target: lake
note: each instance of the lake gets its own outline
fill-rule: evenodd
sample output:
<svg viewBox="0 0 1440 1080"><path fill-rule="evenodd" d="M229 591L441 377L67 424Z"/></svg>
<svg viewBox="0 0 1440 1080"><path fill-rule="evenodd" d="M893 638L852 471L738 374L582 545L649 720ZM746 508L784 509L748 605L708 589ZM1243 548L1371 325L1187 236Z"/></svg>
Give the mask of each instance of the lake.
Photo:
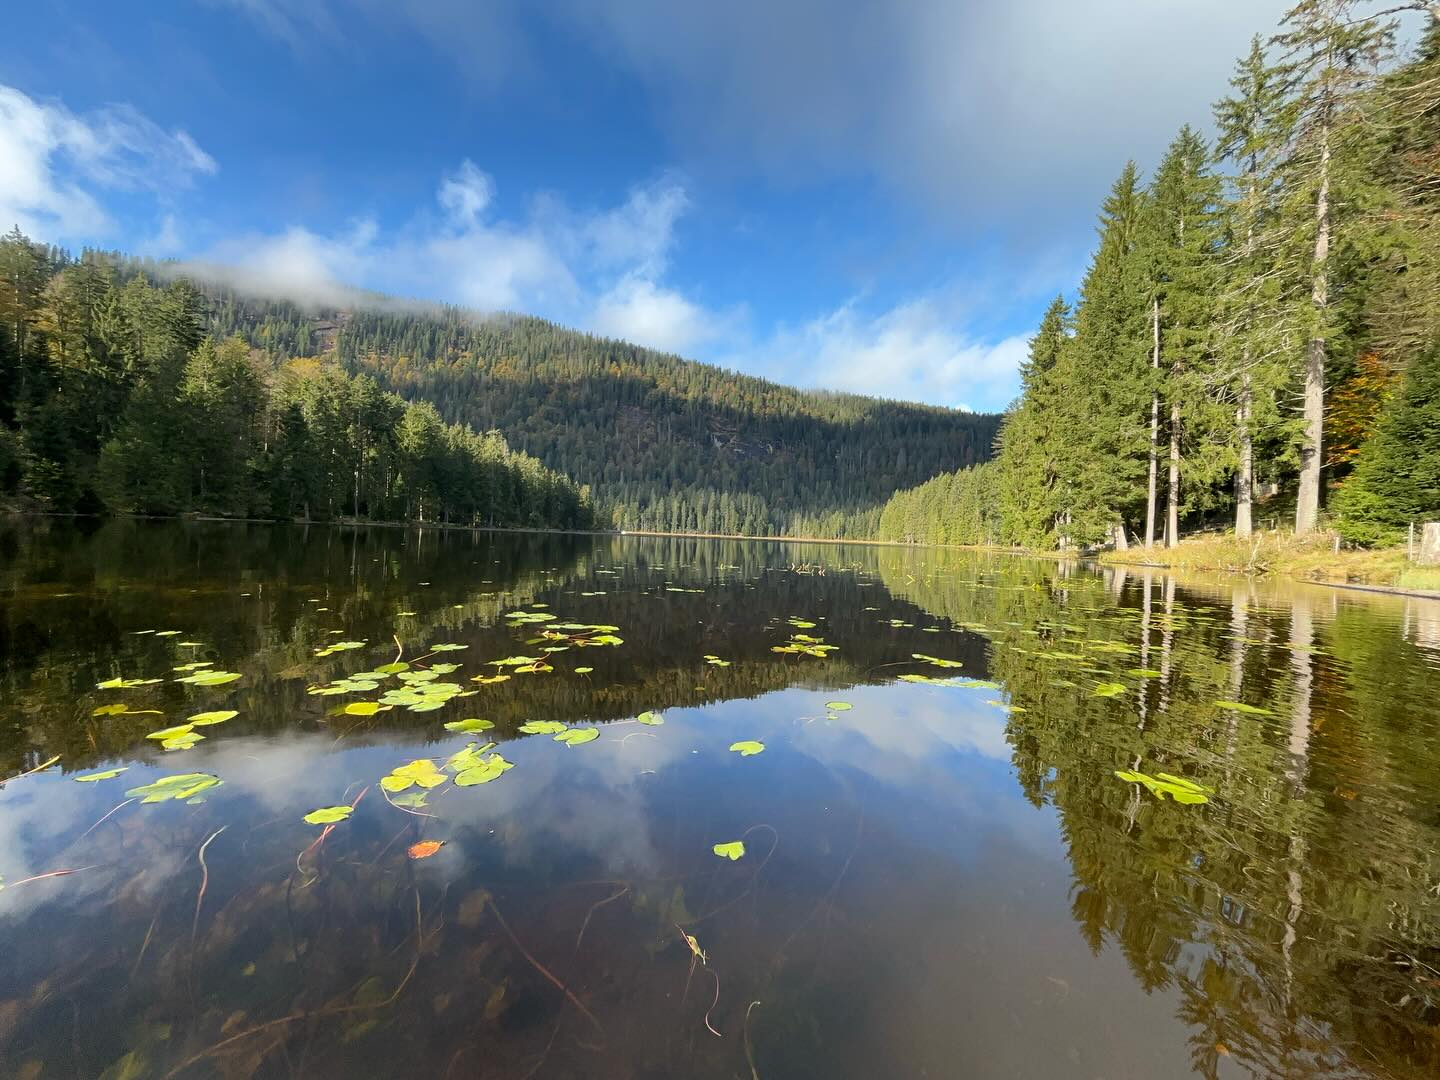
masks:
<svg viewBox="0 0 1440 1080"><path fill-rule="evenodd" d="M1233 578L1189 582L1154 573L961 552L801 544L114 520L103 523L28 521L0 525L0 776L0 828L0 1074L9 1077L349 1076L667 1078L1326 1076L1432 1077L1440 1073L1440 603Z"/></svg>

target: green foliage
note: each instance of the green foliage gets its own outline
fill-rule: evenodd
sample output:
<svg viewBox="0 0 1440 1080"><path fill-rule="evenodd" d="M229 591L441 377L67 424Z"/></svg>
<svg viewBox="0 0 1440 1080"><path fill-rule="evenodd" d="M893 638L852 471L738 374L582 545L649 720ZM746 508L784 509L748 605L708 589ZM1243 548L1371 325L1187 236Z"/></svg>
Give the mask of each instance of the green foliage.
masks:
<svg viewBox="0 0 1440 1080"><path fill-rule="evenodd" d="M1337 523L1343 535L1354 541L1366 544L1397 540L1410 523L1440 519L1440 343L1413 363L1400 388L1382 414L1376 432L1360 452L1353 474L1345 481L1336 500Z"/></svg>
<svg viewBox="0 0 1440 1080"><path fill-rule="evenodd" d="M48 509L172 514L181 512L305 519L353 518L513 526L589 528L597 522L587 492L531 456L512 451L499 434L446 423L428 402L409 404L368 376L346 374L336 363L294 358L296 346L320 343L296 327L311 322L290 305L240 301L224 291L178 279L165 284L160 268L89 251L78 258L33 243L16 231L0 239L0 260L9 288L0 303L0 487Z"/></svg>

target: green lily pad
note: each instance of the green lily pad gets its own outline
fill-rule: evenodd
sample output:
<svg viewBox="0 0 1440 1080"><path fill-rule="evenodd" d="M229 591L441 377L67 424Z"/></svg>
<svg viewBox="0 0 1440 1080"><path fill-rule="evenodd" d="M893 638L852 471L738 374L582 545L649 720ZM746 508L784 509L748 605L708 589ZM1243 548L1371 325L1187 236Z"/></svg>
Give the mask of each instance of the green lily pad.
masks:
<svg viewBox="0 0 1440 1080"><path fill-rule="evenodd" d="M332 824L349 818L353 812L354 807L347 805L340 805L316 809L306 814L303 819L307 823L314 825L323 825Z"/></svg>
<svg viewBox="0 0 1440 1080"><path fill-rule="evenodd" d="M192 725L201 726L215 725L230 720L239 714L237 710L217 710L199 713L188 717L188 723Z"/></svg>
<svg viewBox="0 0 1440 1080"><path fill-rule="evenodd" d="M117 776L128 769L128 767L120 767L76 776L71 778L77 782L96 782L113 778Z"/></svg>
<svg viewBox="0 0 1440 1080"><path fill-rule="evenodd" d="M158 779L150 784L127 790L125 794L129 797L140 797L143 804L156 803L173 800L188 800L223 783L221 779L211 774L199 773L169 775Z"/></svg>
<svg viewBox="0 0 1440 1080"><path fill-rule="evenodd" d="M361 701L348 703L343 707L342 712L348 715L361 716L373 716L379 712L388 710L392 706L384 705L378 702Z"/></svg>
<svg viewBox="0 0 1440 1080"><path fill-rule="evenodd" d="M1271 710L1235 701L1217 701L1213 703L1218 707L1226 710L1249 715L1271 715Z"/></svg>
<svg viewBox="0 0 1440 1080"><path fill-rule="evenodd" d="M589 728L569 728L554 735L554 740L572 746L587 743L598 738L600 733L598 728L591 727Z"/></svg>
<svg viewBox="0 0 1440 1080"><path fill-rule="evenodd" d="M737 752L746 757L756 755L764 751L766 747L762 742L751 740L743 740L731 744L729 750L733 752Z"/></svg>
<svg viewBox="0 0 1440 1080"><path fill-rule="evenodd" d="M474 766L458 773L455 778L455 786L466 787L491 782L513 767L514 764L495 753Z"/></svg>
<svg viewBox="0 0 1440 1080"><path fill-rule="evenodd" d="M468 733L488 730L494 727L493 721L481 719L465 719L449 722L444 725L445 730Z"/></svg>
<svg viewBox="0 0 1440 1080"><path fill-rule="evenodd" d="M641 713L636 719L638 723L649 726L661 726L664 722L663 717L652 711L647 711Z"/></svg>
<svg viewBox="0 0 1440 1080"><path fill-rule="evenodd" d="M447 643L440 644L432 644L429 649L430 652L440 652L461 651L469 648L467 644Z"/></svg>
<svg viewBox="0 0 1440 1080"><path fill-rule="evenodd" d="M205 736L197 732L188 731L180 735L161 741L161 748L167 751L177 751L190 749L200 741L204 740Z"/></svg>
<svg viewBox="0 0 1440 1080"><path fill-rule="evenodd" d="M191 722L148 733L146 739L165 740L177 738L191 732L194 726Z"/></svg>
<svg viewBox="0 0 1440 1080"><path fill-rule="evenodd" d="M542 721L529 721L519 726L518 730L522 733L529 734L557 734L566 730L566 725L556 721Z"/></svg>
<svg viewBox="0 0 1440 1080"><path fill-rule="evenodd" d="M202 671L194 674L177 679L176 682L205 687L223 685L238 680L244 676L240 673L221 671Z"/></svg>
<svg viewBox="0 0 1440 1080"><path fill-rule="evenodd" d="M831 711L838 712L849 711L853 709L853 704L842 701L833 701L825 703L825 707Z"/></svg>
<svg viewBox="0 0 1440 1080"><path fill-rule="evenodd" d="M1114 697L1123 694L1127 689L1124 684L1109 682L1105 682L1097 685L1092 692L1092 696L1109 697Z"/></svg>
<svg viewBox="0 0 1440 1080"><path fill-rule="evenodd" d="M746 850L743 841L739 840L715 844L712 849L713 853L717 856L735 861L744 856Z"/></svg>

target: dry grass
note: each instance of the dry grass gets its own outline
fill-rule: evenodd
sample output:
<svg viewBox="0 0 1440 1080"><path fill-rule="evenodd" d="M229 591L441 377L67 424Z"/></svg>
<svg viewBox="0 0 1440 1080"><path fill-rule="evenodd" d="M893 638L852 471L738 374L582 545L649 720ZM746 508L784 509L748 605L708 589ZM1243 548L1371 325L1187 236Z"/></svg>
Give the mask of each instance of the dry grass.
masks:
<svg viewBox="0 0 1440 1080"><path fill-rule="evenodd" d="M1301 538L1284 532L1259 532L1243 542L1229 533L1183 539L1178 547L1104 552L1100 557L1103 562L1160 565L1181 570L1235 572L1253 574L1276 574L1307 580L1392 586L1413 589L1440 589L1440 567L1420 567L1409 564L1404 547L1380 549L1335 549L1335 536L1323 533Z"/></svg>

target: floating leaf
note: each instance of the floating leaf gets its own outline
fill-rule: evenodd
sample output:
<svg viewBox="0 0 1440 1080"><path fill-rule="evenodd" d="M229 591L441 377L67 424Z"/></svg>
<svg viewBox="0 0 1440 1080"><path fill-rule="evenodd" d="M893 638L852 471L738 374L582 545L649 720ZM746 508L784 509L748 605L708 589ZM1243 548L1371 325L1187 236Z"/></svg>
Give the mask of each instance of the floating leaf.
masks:
<svg viewBox="0 0 1440 1080"><path fill-rule="evenodd" d="M95 684L97 689L129 689L158 683L162 680L157 678L145 679L126 679L121 676Z"/></svg>
<svg viewBox="0 0 1440 1080"><path fill-rule="evenodd" d="M465 719L446 723L444 727L448 731L469 733L491 729L495 726L492 721L481 719Z"/></svg>
<svg viewBox="0 0 1440 1080"><path fill-rule="evenodd" d="M350 817L354 808L348 805L341 805L316 809L305 815L303 819L306 823L314 825L327 825L342 821Z"/></svg>
<svg viewBox="0 0 1440 1080"><path fill-rule="evenodd" d="M241 673L218 671L202 671L176 680L177 682L206 687L222 685L235 681L243 677Z"/></svg>
<svg viewBox="0 0 1440 1080"><path fill-rule="evenodd" d="M367 645L367 641L353 641L347 640L330 644L314 651L315 657L325 657L340 652L363 648Z"/></svg>
<svg viewBox="0 0 1440 1080"><path fill-rule="evenodd" d="M213 663L209 661L200 661L174 667L171 669L176 672L187 673L213 666Z"/></svg>
<svg viewBox="0 0 1440 1080"><path fill-rule="evenodd" d="M389 801L398 806L417 808L425 806L428 801L428 793L422 790L397 795Z"/></svg>
<svg viewBox="0 0 1440 1080"><path fill-rule="evenodd" d="M566 725L556 721L543 721L529 721L519 726L518 730L522 733L529 734L555 734L566 730Z"/></svg>
<svg viewBox="0 0 1440 1080"><path fill-rule="evenodd" d="M511 676L503 674L498 674L489 676L474 676L471 681L481 685L487 685L499 683L510 680Z"/></svg>
<svg viewBox="0 0 1440 1080"><path fill-rule="evenodd" d="M157 803L170 800L187 800L223 783L220 778L210 774L200 773L172 774L161 778L150 784L127 790L125 794L129 797L141 797L144 804Z"/></svg>
<svg viewBox="0 0 1440 1080"><path fill-rule="evenodd" d="M189 725L204 726L219 724L227 721L238 715L238 710L218 710L195 714L187 718Z"/></svg>
<svg viewBox="0 0 1440 1080"><path fill-rule="evenodd" d="M1226 710L1251 715L1271 715L1271 710L1235 701L1217 701L1213 703L1218 707Z"/></svg>
<svg viewBox="0 0 1440 1080"><path fill-rule="evenodd" d="M941 668L951 668L958 669L964 666L963 662L934 657L924 654L912 654L913 659L919 660Z"/></svg>
<svg viewBox="0 0 1440 1080"><path fill-rule="evenodd" d="M148 739L165 740L176 738L191 732L194 724L187 723L149 733L144 737Z"/></svg>
<svg viewBox="0 0 1440 1080"><path fill-rule="evenodd" d="M387 674L393 674L401 672L408 671L410 667L409 663L401 661L397 661L389 664L378 666L374 669L376 673Z"/></svg>
<svg viewBox="0 0 1440 1080"><path fill-rule="evenodd" d="M825 704L826 709L837 712L848 711L853 710L853 704L842 701L832 701Z"/></svg>
<svg viewBox="0 0 1440 1080"><path fill-rule="evenodd" d="M587 674L593 671L593 668L589 667L577 667L573 670L578 674ZM496 678L504 678L502 675Z"/></svg>
<svg viewBox="0 0 1440 1080"><path fill-rule="evenodd" d="M446 776L438 770L432 759L417 759L404 766L398 767L381 780L381 786L388 792L404 791L413 785L428 789L438 786L446 781Z"/></svg>
<svg viewBox="0 0 1440 1080"><path fill-rule="evenodd" d="M461 665L452 663L438 663L431 665L430 670L438 675L451 673L459 669Z"/></svg>
<svg viewBox="0 0 1440 1080"><path fill-rule="evenodd" d="M731 744L729 750L733 752L737 752L746 757L757 755L765 750L765 746L762 742L751 740L743 740Z"/></svg>
<svg viewBox="0 0 1440 1080"><path fill-rule="evenodd" d="M342 712L348 715L363 716L372 716L381 711L386 711L392 707L378 702L361 701L349 703L343 707Z"/></svg>
<svg viewBox="0 0 1440 1080"><path fill-rule="evenodd" d="M122 703L102 705L92 711L92 716L141 715L164 715L160 710L135 710Z"/></svg>
<svg viewBox="0 0 1440 1080"><path fill-rule="evenodd" d="M578 745L592 741L598 738L600 733L598 728L591 727L589 728L569 728L554 735L554 741L562 742L571 746Z"/></svg>
<svg viewBox="0 0 1440 1080"><path fill-rule="evenodd" d="M163 750L170 751L188 750L200 741L204 740L205 736L197 732L189 731L180 735L160 742Z"/></svg>
<svg viewBox="0 0 1440 1080"><path fill-rule="evenodd" d="M96 782L113 778L117 776L129 768L126 766L76 776L71 778L77 782Z"/></svg>
<svg viewBox="0 0 1440 1080"><path fill-rule="evenodd" d="M1092 696L1109 697L1114 697L1124 693L1126 690L1125 684L1110 682L1105 682L1097 685L1092 692Z"/></svg>
<svg viewBox="0 0 1440 1080"><path fill-rule="evenodd" d="M407 848L407 855L413 860L428 858L438 852L444 846L445 841L419 841Z"/></svg>
<svg viewBox="0 0 1440 1080"><path fill-rule="evenodd" d="M636 719L641 724L649 726L658 726L664 723L663 718L658 714L652 711L647 711L641 713Z"/></svg>
<svg viewBox="0 0 1440 1080"><path fill-rule="evenodd" d="M446 643L434 644L430 646L430 652L445 652L465 650L469 648L468 644Z"/></svg>
<svg viewBox="0 0 1440 1080"><path fill-rule="evenodd" d="M1185 804L1198 804L1208 802L1207 793L1213 793L1214 789L1168 773L1159 773L1155 778L1139 772L1126 770L1116 770L1115 775L1126 782L1142 784L1161 801L1168 794L1175 802Z"/></svg>
<svg viewBox="0 0 1440 1080"><path fill-rule="evenodd" d="M458 773L455 778L455 786L466 787L486 783L494 780L513 767L512 763L497 754L493 754L479 763Z"/></svg>
<svg viewBox="0 0 1440 1080"><path fill-rule="evenodd" d="M715 844L712 849L715 855L735 861L744 856L746 850L743 841L739 840Z"/></svg>

